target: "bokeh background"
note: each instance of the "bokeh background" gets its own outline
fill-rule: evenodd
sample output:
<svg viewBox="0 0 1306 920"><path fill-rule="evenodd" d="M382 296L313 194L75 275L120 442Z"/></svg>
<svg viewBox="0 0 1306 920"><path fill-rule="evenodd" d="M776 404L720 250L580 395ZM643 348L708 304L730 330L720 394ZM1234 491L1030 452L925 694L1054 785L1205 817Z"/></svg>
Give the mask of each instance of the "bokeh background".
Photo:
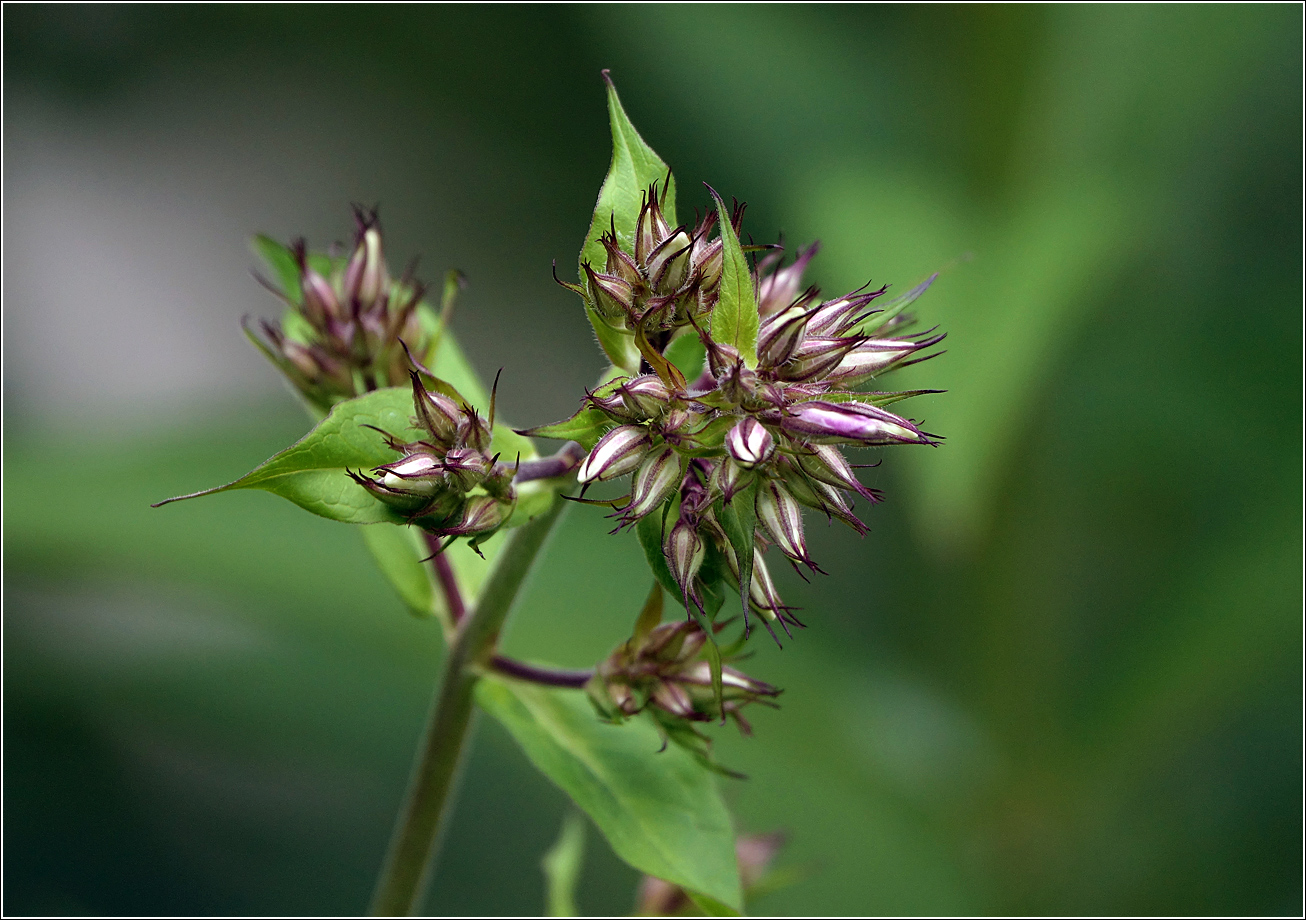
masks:
<svg viewBox="0 0 1306 920"><path fill-rule="evenodd" d="M306 418L237 328L242 314L274 316L279 307L248 275L252 232L325 244L350 236L349 202L380 203L392 264L421 253L424 278L458 266L470 278L457 329L482 374L502 368L501 413L521 425L567 416L602 364L577 302L549 278L552 259L570 272L610 153L600 69L610 67L639 130L676 170L685 204L705 202L700 180L749 203L747 228L759 239L823 240L814 278L832 295L873 280L905 287L942 268L918 313L948 331L948 354L898 375L897 385L947 388L911 408L947 446L889 451L867 480L888 492L865 539L810 521L814 553L831 574L808 585L782 571L782 594L805 609L809 628L782 651L759 642L750 670L787 688L782 711L757 713L755 738L719 735L721 760L752 777L727 788L742 830L789 832L782 862L802 879L754 905L762 913L1296 914L1302 906L1302 12L1296 5L1160 6L6 7L4 11L4 911L15 914L352 914L367 903L440 661L435 624L412 619L374 569L355 529L314 518L269 495L237 493L152 511L148 502L232 479L306 431ZM543 905L539 857L555 836L567 804L491 721L483 718L428 909L437 914L535 914ZM573 510L506 638L509 651L581 667L625 638L648 581L633 538L610 538L596 508ZM629 911L636 880L592 831L580 907L595 914Z"/></svg>

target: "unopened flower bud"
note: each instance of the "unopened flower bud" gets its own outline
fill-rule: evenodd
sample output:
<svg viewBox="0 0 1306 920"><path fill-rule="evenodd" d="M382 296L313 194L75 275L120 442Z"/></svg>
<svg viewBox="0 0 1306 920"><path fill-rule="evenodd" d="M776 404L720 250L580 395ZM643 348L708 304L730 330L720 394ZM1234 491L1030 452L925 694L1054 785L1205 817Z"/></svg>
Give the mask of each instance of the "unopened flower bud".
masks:
<svg viewBox="0 0 1306 920"><path fill-rule="evenodd" d="M450 536L467 536L495 530L505 520L505 510L503 504L493 497L486 495L478 495L468 499L460 519L454 526L441 529L444 534Z"/></svg>
<svg viewBox="0 0 1306 920"><path fill-rule="evenodd" d="M674 493L682 477L680 462L674 450L669 446L648 455L633 476L630 502L623 511L622 518L627 523L633 523L657 508Z"/></svg>
<svg viewBox="0 0 1306 920"><path fill-rule="evenodd" d="M342 318L342 313L335 291L324 277L305 265L301 275L302 307L304 314L316 328L325 328L329 318L334 320Z"/></svg>
<svg viewBox="0 0 1306 920"><path fill-rule="evenodd" d="M800 506L786 488L776 481L768 481L758 492L756 503L757 517L781 551L794 560L811 565L806 549L804 531Z"/></svg>
<svg viewBox="0 0 1306 920"><path fill-rule="evenodd" d="M705 548L696 528L682 517L669 532L664 542L663 551L672 575L681 589L686 603L696 595L691 586L703 560Z"/></svg>
<svg viewBox="0 0 1306 920"><path fill-rule="evenodd" d="M745 469L750 469L767 461L774 454L775 448L774 438L761 423L751 416L746 416L727 433L725 440L726 447L732 457Z"/></svg>
<svg viewBox="0 0 1306 920"><path fill-rule="evenodd" d="M764 365L778 366L790 360L803 341L808 323L808 311L802 307L795 305L776 314L764 323L760 332L758 344L759 359Z"/></svg>
<svg viewBox="0 0 1306 920"><path fill-rule="evenodd" d="M650 374L634 378L620 388L619 392L623 401L630 411L645 417L655 417L665 410L670 400L670 392L665 383L656 375Z"/></svg>
<svg viewBox="0 0 1306 920"><path fill-rule="evenodd" d="M633 306L635 292L631 284L619 277L596 273L587 263L584 267L587 276L595 310L610 325L618 327L623 325Z"/></svg>
<svg viewBox="0 0 1306 920"><path fill-rule="evenodd" d="M381 236L378 228L373 224L365 228L345 271L344 289L347 299L360 305L363 310L367 310L378 301L382 293L388 293L389 279L382 251Z"/></svg>
<svg viewBox="0 0 1306 920"><path fill-rule="evenodd" d="M834 369L826 377L842 387L853 387L868 380L892 367L922 348L934 343L938 339L922 342L900 339L870 339L859 344L845 355Z"/></svg>
<svg viewBox="0 0 1306 920"><path fill-rule="evenodd" d="M782 421L782 427L791 434L828 443L853 442L869 445L883 445L899 443L930 443L929 439L907 420L879 408L861 403L832 403L820 401L800 403Z"/></svg>
<svg viewBox="0 0 1306 920"><path fill-rule="evenodd" d="M597 481L604 481L622 476L639 467L651 445L651 438L643 427L626 425L615 428L602 437L581 464L577 472L577 480L582 484Z"/></svg>
<svg viewBox="0 0 1306 920"><path fill-rule="evenodd" d="M681 230L664 240L650 255L647 266L650 282L655 290L663 294L668 294L677 290L684 284L689 272L692 241L687 233Z"/></svg>
<svg viewBox="0 0 1306 920"><path fill-rule="evenodd" d="M772 315L790 306L794 301L800 288L802 275L807 265L815 255L819 248L819 243L814 243L806 249L800 252L794 263L771 274L763 276L758 286L758 295L759 314L764 318Z"/></svg>

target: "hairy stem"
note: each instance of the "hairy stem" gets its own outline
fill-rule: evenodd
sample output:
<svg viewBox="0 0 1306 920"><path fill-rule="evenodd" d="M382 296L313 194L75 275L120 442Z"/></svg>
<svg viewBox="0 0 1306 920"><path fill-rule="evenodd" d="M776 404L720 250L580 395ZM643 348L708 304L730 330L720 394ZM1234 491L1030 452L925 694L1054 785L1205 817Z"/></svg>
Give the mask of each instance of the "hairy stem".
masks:
<svg viewBox="0 0 1306 920"><path fill-rule="evenodd" d="M469 733L478 667L489 663L498 634L531 568L567 504L556 500L547 512L510 533L477 605L462 619L448 652L445 668L427 724L424 740L370 909L371 916L412 916L419 908L431 876L441 834L450 809L451 795Z"/></svg>

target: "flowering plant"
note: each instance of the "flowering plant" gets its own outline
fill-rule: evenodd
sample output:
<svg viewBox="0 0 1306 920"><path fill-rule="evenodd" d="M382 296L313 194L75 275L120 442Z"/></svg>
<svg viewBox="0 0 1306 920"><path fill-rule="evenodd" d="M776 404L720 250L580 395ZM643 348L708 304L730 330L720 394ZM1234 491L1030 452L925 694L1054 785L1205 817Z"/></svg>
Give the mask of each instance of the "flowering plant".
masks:
<svg viewBox="0 0 1306 920"><path fill-rule="evenodd" d="M274 278L265 283L286 303L282 318L247 333L286 377L318 423L306 437L238 480L182 499L244 487L271 491L331 520L359 524L379 565L412 611L439 621L450 649L428 729L373 904L375 914L407 914L419 910L476 702L505 725L535 764L591 818L621 857L648 876L642 904L689 903L709 912L739 913L780 843L754 845L736 835L713 774L740 775L715 762L705 725L732 720L747 734L746 706L773 705L781 690L735 667L756 619L777 642L803 623L778 594L766 557L771 549L796 567L819 573L804 534L803 507L865 532L853 504L881 497L860 482L845 451L905 444L936 445L939 438L887 407L927 391L867 390L881 373L934 356L942 334L910 332L909 308L934 278L896 297L868 286L829 300L801 280L818 247L813 243L785 266L781 247L742 241L744 209L707 188L712 205L692 224L678 222L672 172L634 130L608 80L613 156L579 260L577 282L558 282L577 293L610 365L570 419L517 431L496 420L494 386L485 391L449 328L461 276L450 273L437 311L412 275L391 276L376 213L358 210L355 243L346 256L256 240ZM570 501L610 508L618 530L635 530L654 582L631 635L591 670L571 671L505 657L496 639L540 550ZM561 904L579 858L577 824L570 824L545 864ZM629 478L620 497L589 498L592 487ZM531 437L564 442L554 454L540 457ZM685 608L663 623L665 592Z"/></svg>

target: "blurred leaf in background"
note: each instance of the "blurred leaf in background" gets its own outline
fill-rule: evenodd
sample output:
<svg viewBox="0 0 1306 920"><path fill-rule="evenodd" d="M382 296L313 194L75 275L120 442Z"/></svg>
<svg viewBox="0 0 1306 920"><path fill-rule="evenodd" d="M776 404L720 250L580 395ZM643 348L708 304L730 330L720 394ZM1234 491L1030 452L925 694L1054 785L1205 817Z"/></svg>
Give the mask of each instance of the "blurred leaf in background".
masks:
<svg viewBox="0 0 1306 920"><path fill-rule="evenodd" d="M832 575L807 585L778 576L810 627L782 652L761 647L749 671L786 688L781 712L759 714L751 740L719 733L719 757L752 777L726 787L742 831L788 831L782 862L814 871L754 905L766 913L1301 913L1301 830L1301 10L1294 6L1178 6L331 8L18 7L5 14L5 910L16 913L350 913L367 901L440 660L435 623L412 618L373 567L355 529L312 518L268 496L238 493L151 512L148 502L238 476L308 429L238 333L239 316L276 310L247 276L249 233L332 239L348 201L380 202L395 254L422 251L426 276L456 265L471 279L455 328L481 372L501 367L503 415L526 425L569 416L602 363L581 309L548 275L580 242L608 156L600 67L611 67L641 133L681 176L680 211L707 204L698 180L746 201L756 239L824 243L812 269L829 295L875 280L899 291L942 269L916 312L949 333L946 356L895 375L891 385L947 387L915 408L948 442L867 473L888 494L865 541L811 526L809 540ZM545 900L539 859L556 838L566 802L490 720L484 720L429 905L434 913L537 913ZM589 667L619 640L648 583L640 549L579 508L567 521L506 639L506 653ZM587 914L630 911L638 879L601 844L590 847L576 899ZM601 554L608 578L582 576Z"/></svg>

